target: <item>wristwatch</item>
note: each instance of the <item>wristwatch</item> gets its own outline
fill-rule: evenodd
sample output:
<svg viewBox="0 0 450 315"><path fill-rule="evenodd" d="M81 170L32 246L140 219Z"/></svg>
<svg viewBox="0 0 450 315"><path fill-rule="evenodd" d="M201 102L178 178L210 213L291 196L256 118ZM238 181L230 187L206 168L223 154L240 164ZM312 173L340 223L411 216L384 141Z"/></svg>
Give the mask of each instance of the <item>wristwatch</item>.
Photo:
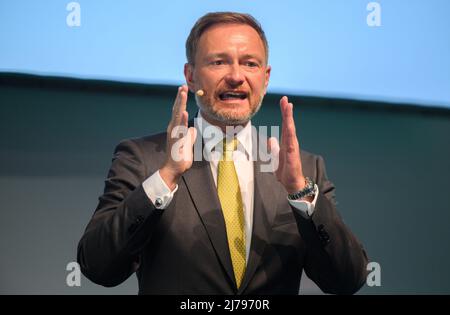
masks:
<svg viewBox="0 0 450 315"><path fill-rule="evenodd" d="M303 189L293 194L288 194L288 199L291 200L296 200L304 198L304 197L313 196L315 195L315 184L310 177L305 177L305 181L306 185Z"/></svg>

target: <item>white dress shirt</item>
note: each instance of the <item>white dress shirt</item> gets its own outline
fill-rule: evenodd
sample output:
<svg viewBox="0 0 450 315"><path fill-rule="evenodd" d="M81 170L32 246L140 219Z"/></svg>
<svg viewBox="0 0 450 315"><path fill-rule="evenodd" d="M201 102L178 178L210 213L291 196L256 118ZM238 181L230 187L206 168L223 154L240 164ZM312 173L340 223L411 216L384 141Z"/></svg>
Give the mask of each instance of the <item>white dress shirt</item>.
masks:
<svg viewBox="0 0 450 315"><path fill-rule="evenodd" d="M235 136L238 141L238 150L233 152L233 157L242 197L245 223L246 243L246 260L247 262L250 250L253 221L254 183L254 174L253 161L251 157L252 147L252 133L251 122L248 122L245 127L238 132ZM159 209L165 209L170 203L178 188L178 184L172 192L157 171L143 182L143 188L151 202ZM221 152L215 152L220 144L214 139L204 137L205 153L205 158L210 161L210 165L214 181L217 188L217 173L218 163L221 156ZM310 202L303 200L288 200L291 205L305 218L309 218L313 213L319 191L316 184L314 201ZM197 129L198 136L204 136L204 132L205 128L212 128L216 134L223 134L220 128L212 125L202 118L200 111L196 120L195 118L194 124Z"/></svg>

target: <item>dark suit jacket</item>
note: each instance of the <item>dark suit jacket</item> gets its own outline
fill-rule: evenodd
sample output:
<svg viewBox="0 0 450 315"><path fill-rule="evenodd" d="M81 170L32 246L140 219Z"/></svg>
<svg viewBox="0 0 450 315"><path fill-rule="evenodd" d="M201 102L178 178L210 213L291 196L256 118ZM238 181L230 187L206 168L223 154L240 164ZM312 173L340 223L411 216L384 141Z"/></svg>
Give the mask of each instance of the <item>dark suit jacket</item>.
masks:
<svg viewBox="0 0 450 315"><path fill-rule="evenodd" d="M318 184L320 192L312 219L307 220L293 210L287 200L287 192L272 173L261 173L258 160L254 164L254 220L249 259L241 287L237 289L227 242L225 224L210 167L207 161L195 162L179 181L179 188L167 209L157 210L143 190L142 182L162 166L165 156L166 133L123 141L117 146L105 184L104 194L100 197L98 206L79 243L78 250L78 261L85 276L95 283L107 286L117 286L136 271L138 277L140 294L298 294L302 269L326 293L354 293L365 283L367 258L361 245L341 219L335 207L334 185L327 179L323 158L304 151L301 152L303 172Z"/></svg>

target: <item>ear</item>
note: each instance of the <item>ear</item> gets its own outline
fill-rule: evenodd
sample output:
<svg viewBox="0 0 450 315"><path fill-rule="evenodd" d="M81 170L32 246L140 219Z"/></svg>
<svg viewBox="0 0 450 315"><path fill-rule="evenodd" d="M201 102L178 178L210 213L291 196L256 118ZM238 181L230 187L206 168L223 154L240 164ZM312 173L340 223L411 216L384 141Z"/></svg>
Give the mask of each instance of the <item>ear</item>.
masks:
<svg viewBox="0 0 450 315"><path fill-rule="evenodd" d="M271 66L269 64L266 68L265 73L265 77L264 92L264 96L267 92L267 90L269 82L271 70Z"/></svg>
<svg viewBox="0 0 450 315"><path fill-rule="evenodd" d="M195 82L193 76L194 78L194 66L188 63L185 63L184 67L184 71L185 79L189 89L192 93L195 93Z"/></svg>

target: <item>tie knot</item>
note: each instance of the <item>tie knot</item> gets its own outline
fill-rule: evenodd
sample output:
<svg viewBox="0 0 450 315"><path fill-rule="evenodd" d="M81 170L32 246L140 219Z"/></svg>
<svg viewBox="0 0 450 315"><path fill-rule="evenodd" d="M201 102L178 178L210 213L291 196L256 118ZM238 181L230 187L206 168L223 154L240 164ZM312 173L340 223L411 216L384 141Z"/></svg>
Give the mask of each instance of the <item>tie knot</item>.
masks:
<svg viewBox="0 0 450 315"><path fill-rule="evenodd" d="M233 152L237 149L238 141L236 137L230 138L227 137L223 139L223 156L224 160L228 161L232 160L232 156Z"/></svg>
<svg viewBox="0 0 450 315"><path fill-rule="evenodd" d="M238 142L237 138L233 137L234 138L224 138L223 141L223 151L226 152L232 152L236 150L237 148Z"/></svg>

